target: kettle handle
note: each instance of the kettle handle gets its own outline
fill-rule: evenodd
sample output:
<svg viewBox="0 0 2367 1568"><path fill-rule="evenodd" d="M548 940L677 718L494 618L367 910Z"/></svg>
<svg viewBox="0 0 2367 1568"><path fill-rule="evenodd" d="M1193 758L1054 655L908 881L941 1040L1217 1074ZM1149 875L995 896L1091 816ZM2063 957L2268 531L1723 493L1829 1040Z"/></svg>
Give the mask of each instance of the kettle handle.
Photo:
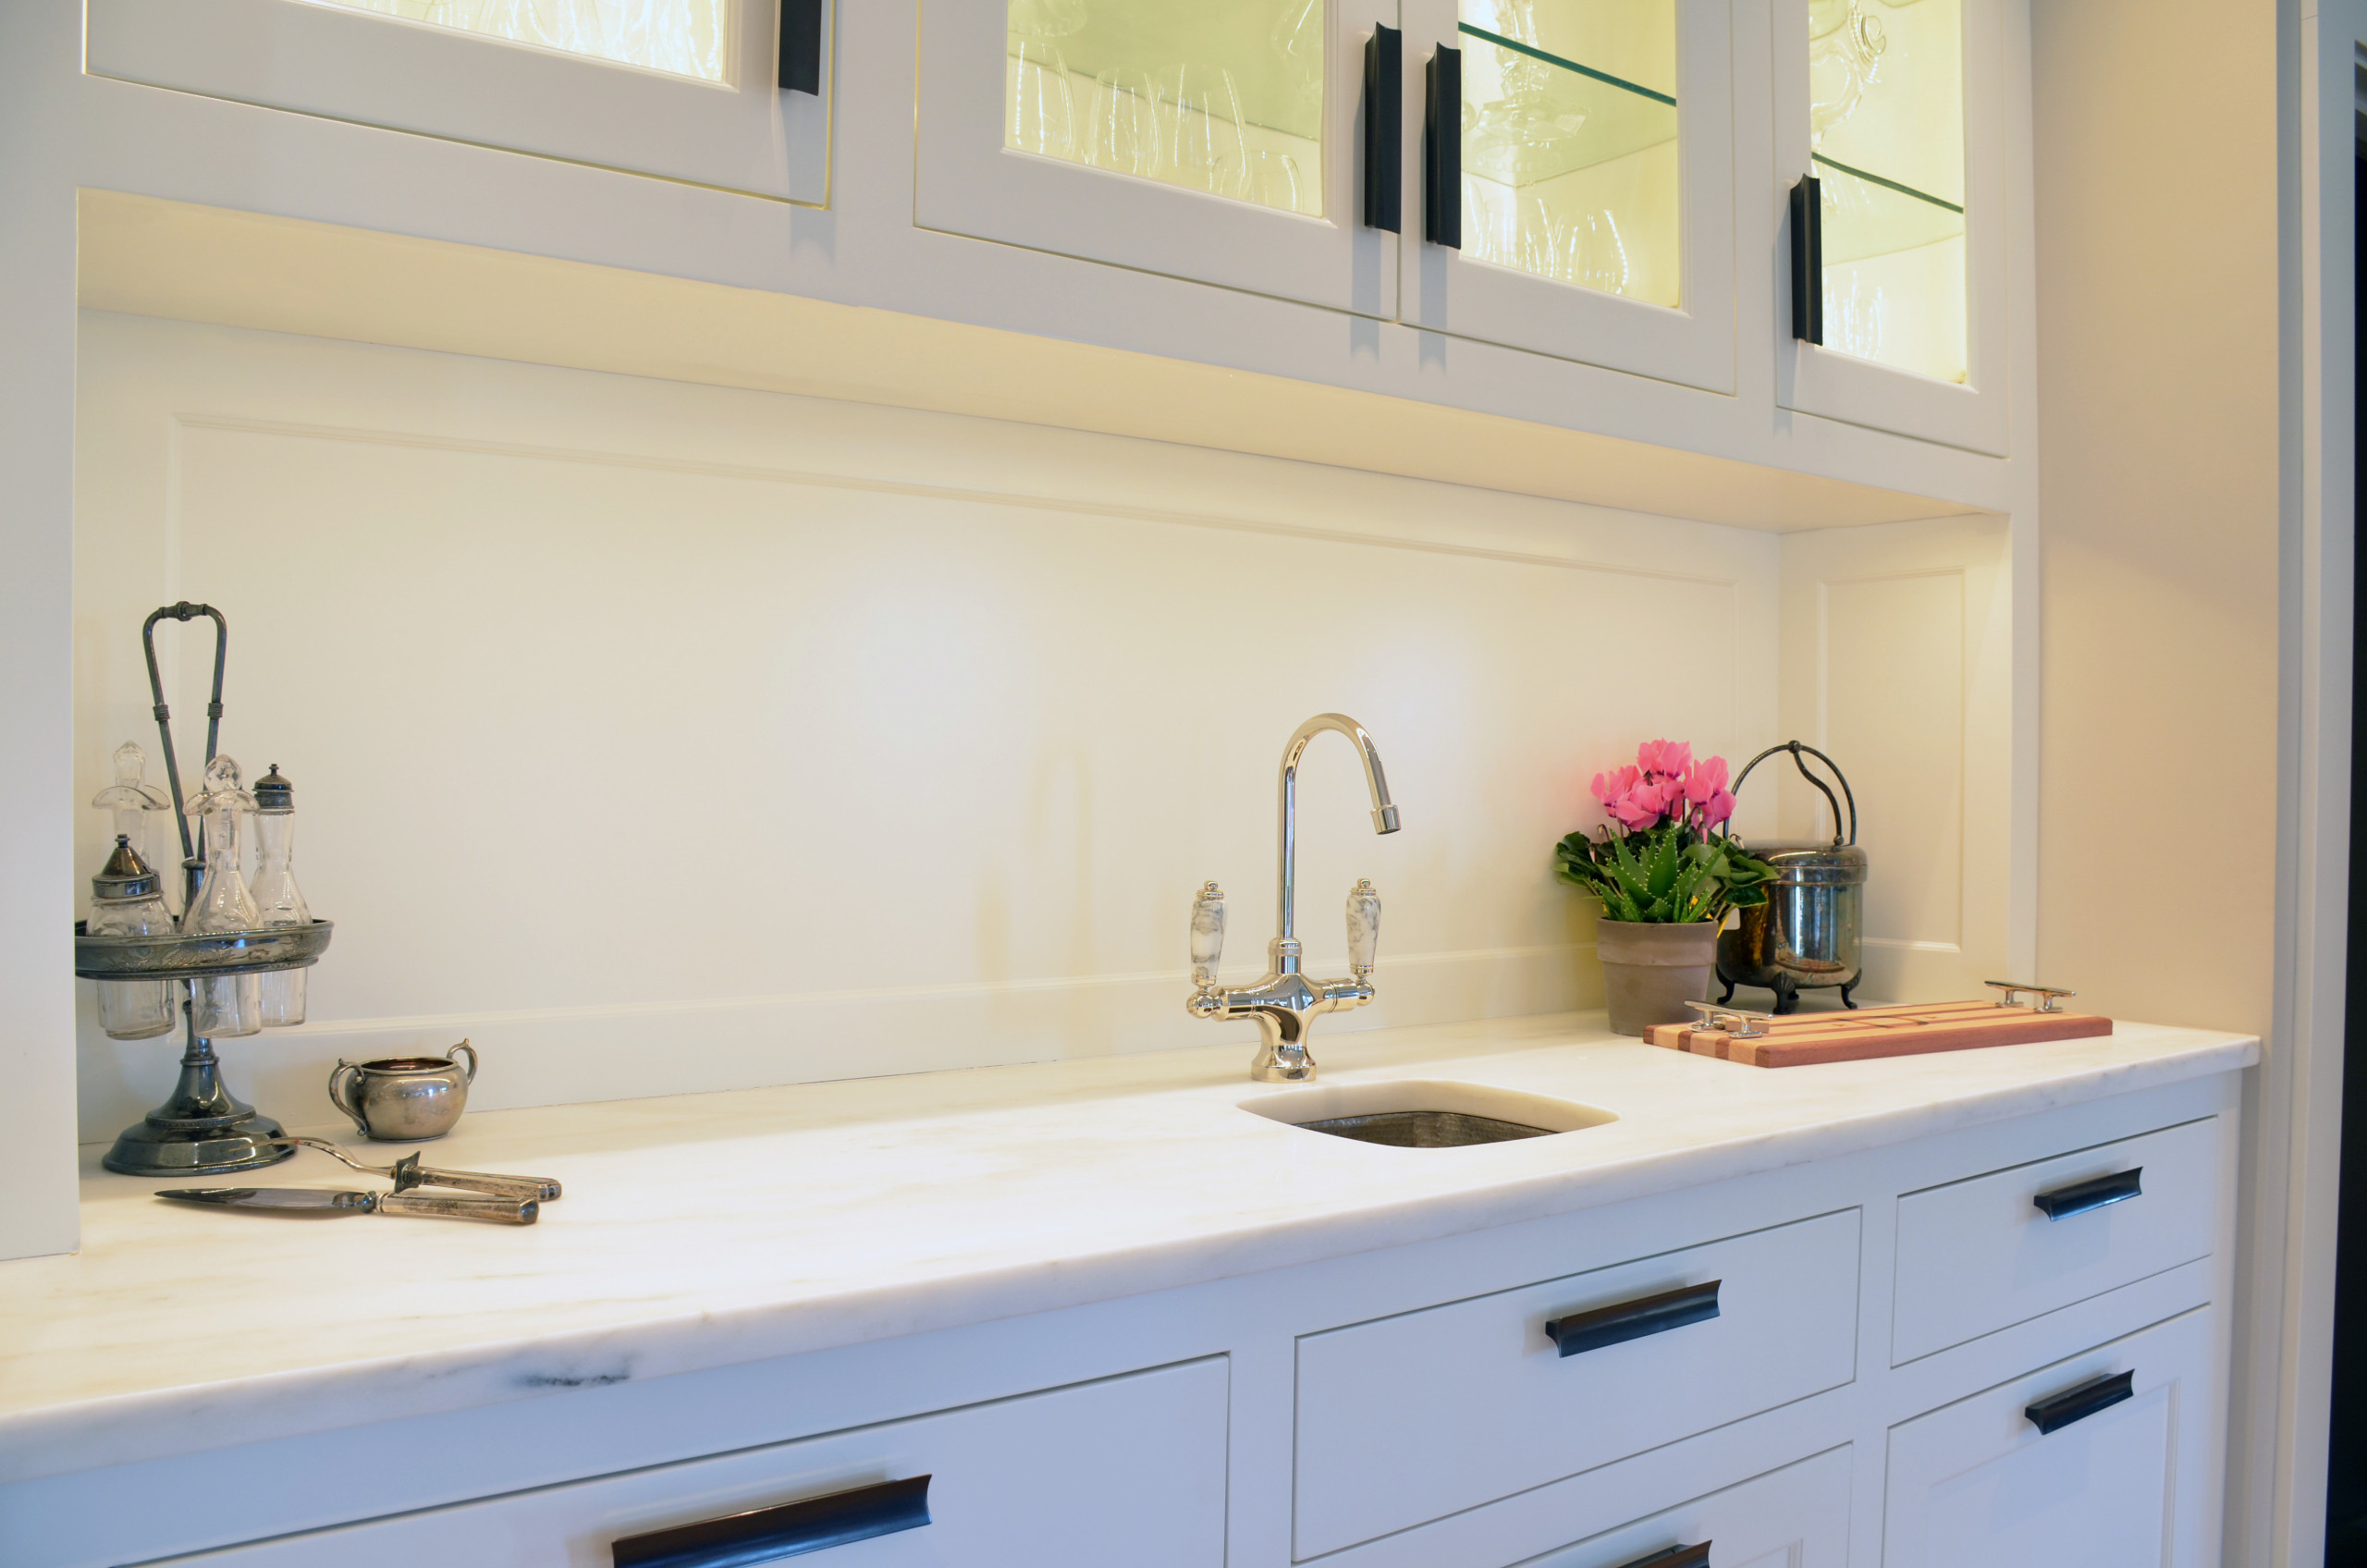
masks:
<svg viewBox="0 0 2367 1568"><path fill-rule="evenodd" d="M1764 750L1748 763L1735 780L1732 792L1738 796L1744 781L1760 762L1780 753L1789 753L1802 777L1823 795L1833 810L1836 829L1834 843L1838 848L1844 841L1840 833L1841 802L1834 798L1832 789L1806 767L1801 753L1816 757L1833 773L1848 805L1848 831L1846 842L1854 846L1857 839L1858 827L1854 796L1841 770L1827 754L1796 739Z"/></svg>

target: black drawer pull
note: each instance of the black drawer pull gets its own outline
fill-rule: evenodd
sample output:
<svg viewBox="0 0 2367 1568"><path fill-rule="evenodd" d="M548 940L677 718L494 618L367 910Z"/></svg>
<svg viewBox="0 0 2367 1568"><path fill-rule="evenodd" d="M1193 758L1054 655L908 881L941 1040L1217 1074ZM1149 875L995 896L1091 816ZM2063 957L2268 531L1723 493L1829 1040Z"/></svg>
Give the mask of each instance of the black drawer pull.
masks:
<svg viewBox="0 0 2367 1568"><path fill-rule="evenodd" d="M1719 1292L1722 1281L1711 1281L1547 1321L1545 1329L1564 1357L1719 1317Z"/></svg>
<svg viewBox="0 0 2367 1568"><path fill-rule="evenodd" d="M819 96L821 92L822 39L825 0L780 0L778 88Z"/></svg>
<svg viewBox="0 0 2367 1568"><path fill-rule="evenodd" d="M2126 1171L2083 1182L2033 1195L2033 1206L2054 1221L2140 1196L2141 1166Z"/></svg>
<svg viewBox="0 0 2367 1568"><path fill-rule="evenodd" d="M2096 1378L2027 1406L2024 1414L2045 1436L2133 1397L2133 1370Z"/></svg>
<svg viewBox="0 0 2367 1568"><path fill-rule="evenodd" d="M1712 1542L1706 1540L1696 1545L1673 1547L1621 1565L1621 1568L1708 1568Z"/></svg>
<svg viewBox="0 0 2367 1568"><path fill-rule="evenodd" d="M619 1539L612 1545L614 1568L742 1568L929 1525L927 1496L931 1476L924 1475Z"/></svg>
<svg viewBox="0 0 2367 1568"><path fill-rule="evenodd" d="M1395 233L1401 228L1403 117L1403 36L1400 29L1377 24L1366 49L1364 95L1364 222L1367 227Z"/></svg>
<svg viewBox="0 0 2367 1568"><path fill-rule="evenodd" d="M1459 249L1461 245L1462 80L1459 47L1438 45L1426 67L1424 144L1424 239L1432 244Z"/></svg>

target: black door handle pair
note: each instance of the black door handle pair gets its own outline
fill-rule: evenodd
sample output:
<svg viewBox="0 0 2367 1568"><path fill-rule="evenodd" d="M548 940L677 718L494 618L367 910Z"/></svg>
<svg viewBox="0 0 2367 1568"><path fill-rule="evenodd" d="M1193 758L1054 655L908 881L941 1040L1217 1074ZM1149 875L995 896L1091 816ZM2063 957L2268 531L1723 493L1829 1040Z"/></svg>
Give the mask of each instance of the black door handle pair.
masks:
<svg viewBox="0 0 2367 1568"><path fill-rule="evenodd" d="M1402 231L1402 111L1403 37L1401 30L1377 25L1366 49L1364 134L1364 221L1367 227L1390 232ZM1439 44L1426 66L1423 143L1423 235L1428 241L1457 249L1460 245L1461 119L1460 49Z"/></svg>

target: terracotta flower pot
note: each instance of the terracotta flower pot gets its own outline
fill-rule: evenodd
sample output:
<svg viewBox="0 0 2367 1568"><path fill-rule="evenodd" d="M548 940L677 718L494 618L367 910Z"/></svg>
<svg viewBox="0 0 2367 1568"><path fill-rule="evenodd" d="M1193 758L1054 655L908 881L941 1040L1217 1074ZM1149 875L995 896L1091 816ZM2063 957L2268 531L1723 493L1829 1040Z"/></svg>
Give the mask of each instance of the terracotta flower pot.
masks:
<svg viewBox="0 0 2367 1568"><path fill-rule="evenodd" d="M1692 1015L1685 1002L1708 999L1714 967L1719 921L1682 924L1634 923L1603 919L1598 925L1598 950L1605 978L1610 1027L1613 1033L1640 1036L1651 1024L1689 1021Z"/></svg>

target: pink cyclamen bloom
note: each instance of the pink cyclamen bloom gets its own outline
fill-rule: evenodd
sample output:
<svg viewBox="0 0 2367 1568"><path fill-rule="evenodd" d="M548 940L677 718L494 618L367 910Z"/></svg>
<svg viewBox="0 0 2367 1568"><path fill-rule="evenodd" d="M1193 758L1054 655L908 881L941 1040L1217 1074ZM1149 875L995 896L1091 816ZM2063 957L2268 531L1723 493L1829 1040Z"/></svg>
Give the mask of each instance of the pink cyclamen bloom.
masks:
<svg viewBox="0 0 2367 1568"><path fill-rule="evenodd" d="M1665 741L1654 740L1639 743L1636 765L1642 774L1648 777L1657 776L1663 771L1663 753L1668 744Z"/></svg>
<svg viewBox="0 0 2367 1568"><path fill-rule="evenodd" d="M1711 757L1696 765L1686 778L1686 798L1695 805L1704 804L1726 786L1727 778L1727 766L1723 757Z"/></svg>
<svg viewBox="0 0 2367 1568"><path fill-rule="evenodd" d="M1704 808L1704 819L1708 826L1714 827L1729 821L1735 809L1735 796L1729 791L1721 788L1711 796Z"/></svg>
<svg viewBox="0 0 2367 1568"><path fill-rule="evenodd" d="M1591 787L1593 794L1607 807L1625 795L1635 787L1639 776L1637 770L1631 766L1608 773L1600 773L1594 776Z"/></svg>
<svg viewBox="0 0 2367 1568"><path fill-rule="evenodd" d="M1682 776L1692 766L1692 755L1689 742L1662 741L1661 746L1659 772L1667 776Z"/></svg>
<svg viewBox="0 0 2367 1568"><path fill-rule="evenodd" d="M1657 822L1663 814L1663 805L1657 785L1639 783L1619 801L1610 803L1611 814L1631 831L1642 830Z"/></svg>

